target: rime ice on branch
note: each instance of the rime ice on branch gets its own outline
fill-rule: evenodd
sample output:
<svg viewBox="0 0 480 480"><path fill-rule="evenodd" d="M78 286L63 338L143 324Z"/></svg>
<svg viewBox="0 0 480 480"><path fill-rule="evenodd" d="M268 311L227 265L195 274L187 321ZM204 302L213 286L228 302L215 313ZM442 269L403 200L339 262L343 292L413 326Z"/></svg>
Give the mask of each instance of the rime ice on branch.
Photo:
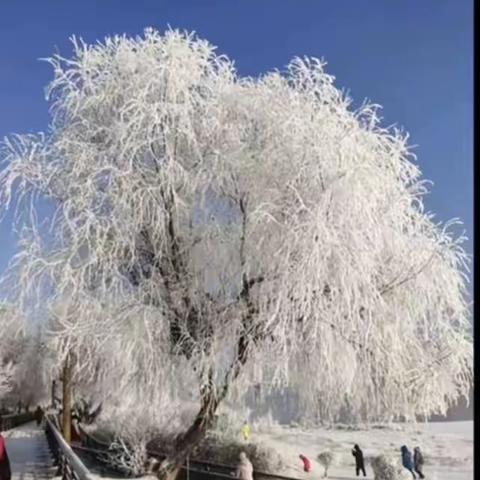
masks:
<svg viewBox="0 0 480 480"><path fill-rule="evenodd" d="M0 174L0 198L3 211L16 202L22 231L20 250L12 267L18 288L12 288L14 299L22 308L55 317L54 337L63 356L72 351L87 385L119 411L127 405L150 404L150 414L171 420L189 400L196 402L198 414L188 416L191 427L178 442L178 452L200 439L218 405L235 383L239 388L260 381L272 386L288 385L298 390L306 406L319 409L323 418L334 418L346 398L352 413L378 419L446 411L449 404L468 392L472 369L472 349L466 300L466 256L460 242L423 210L422 195L427 191L407 145L407 135L380 126L376 105L365 104L356 112L319 60L295 58L283 72L273 72L258 78L240 78L229 59L215 53L214 47L190 34L147 30L142 38L114 37L90 46L73 38L73 58L51 57L55 77L47 90L53 119L47 135L12 136L3 143L1 156L6 164ZM56 209L45 225L40 223L42 202ZM195 384L195 397L188 396Z"/></svg>

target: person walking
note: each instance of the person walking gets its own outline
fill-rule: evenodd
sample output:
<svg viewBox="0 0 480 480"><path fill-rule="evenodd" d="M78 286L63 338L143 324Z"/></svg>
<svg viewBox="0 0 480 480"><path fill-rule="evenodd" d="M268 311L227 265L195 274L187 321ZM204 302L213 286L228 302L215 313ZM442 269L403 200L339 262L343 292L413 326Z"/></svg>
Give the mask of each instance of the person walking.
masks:
<svg viewBox="0 0 480 480"><path fill-rule="evenodd" d="M236 477L242 480L253 480L253 466L247 456L245 452L241 452L239 456L239 463L237 467L236 473Z"/></svg>
<svg viewBox="0 0 480 480"><path fill-rule="evenodd" d="M421 479L424 479L425 477L423 473L424 458L419 446L418 448L418 446L414 448L413 464L414 462L414 471L419 475Z"/></svg>
<svg viewBox="0 0 480 480"><path fill-rule="evenodd" d="M7 454L5 442L4 438L0 433L0 480L11 480L11 471L9 459Z"/></svg>
<svg viewBox="0 0 480 480"><path fill-rule="evenodd" d="M245 421L241 430L241 433L245 441L248 441L251 435L251 428L247 421Z"/></svg>
<svg viewBox="0 0 480 480"><path fill-rule="evenodd" d="M413 462L411 453L408 449L404 444L401 448L401 452L402 462L403 467L410 471L413 477L413 479L416 479L415 472L414 474L413 467Z"/></svg>
<svg viewBox="0 0 480 480"><path fill-rule="evenodd" d="M311 462L307 457L302 454L300 454L299 457L302 461L303 463L303 467L305 472L309 472L312 470L312 466Z"/></svg>
<svg viewBox="0 0 480 480"><path fill-rule="evenodd" d="M365 478L366 475L364 463L364 458L363 453L358 444L355 444L353 449L352 450L352 454L355 458L356 466L356 476L359 476L360 470Z"/></svg>
<svg viewBox="0 0 480 480"><path fill-rule="evenodd" d="M35 411L35 417L37 426L39 426L41 424L43 417L43 413L42 408L38 405Z"/></svg>

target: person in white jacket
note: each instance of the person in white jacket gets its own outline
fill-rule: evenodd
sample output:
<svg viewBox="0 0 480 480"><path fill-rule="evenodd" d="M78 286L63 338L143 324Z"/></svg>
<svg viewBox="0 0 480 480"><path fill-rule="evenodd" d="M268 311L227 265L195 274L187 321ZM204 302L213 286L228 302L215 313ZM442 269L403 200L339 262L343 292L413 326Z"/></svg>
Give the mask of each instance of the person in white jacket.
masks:
<svg viewBox="0 0 480 480"><path fill-rule="evenodd" d="M245 452L241 452L239 456L239 463L237 467L236 473L236 477L242 480L253 480L253 466L247 456Z"/></svg>

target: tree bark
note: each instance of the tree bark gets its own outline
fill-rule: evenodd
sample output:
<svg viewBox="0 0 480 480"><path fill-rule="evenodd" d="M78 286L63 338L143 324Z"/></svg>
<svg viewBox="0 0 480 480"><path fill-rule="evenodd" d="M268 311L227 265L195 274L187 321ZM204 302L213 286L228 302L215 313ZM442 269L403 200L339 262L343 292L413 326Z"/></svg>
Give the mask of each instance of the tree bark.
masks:
<svg viewBox="0 0 480 480"><path fill-rule="evenodd" d="M202 400L202 405L193 423L185 433L177 440L173 451L166 459L161 462L157 475L160 480L179 480L181 476L181 468L185 463L196 445L204 438L213 421L214 416L221 399L216 396L214 392L210 390Z"/></svg>
<svg viewBox="0 0 480 480"><path fill-rule="evenodd" d="M189 428L176 442L172 453L168 455L166 459L161 462L157 475L160 480L181 480L183 466L195 447L204 439L208 430L211 426L219 404L227 395L230 385L237 377L242 367L247 361L249 344L250 340L248 334L254 312L254 307L250 297L250 290L253 285L264 280L263 276L250 280L243 271L242 280L242 290L239 299L247 305L247 311L242 322L246 331L240 336L237 347L236 357L225 377L224 384L218 392L215 388L212 369L208 373L208 380L200 387L201 407L193 423ZM176 277L176 283L181 284L185 271L183 260L181 256L174 224L173 213L174 198L171 193L168 228L171 243L170 247L174 273ZM245 265L244 248L246 224L246 203L241 199L240 206L242 214L242 235L240 253L240 260L243 270ZM195 324L194 320L198 320L199 313L191 303L187 295L184 299L184 306L189 316L190 324ZM177 346L178 342L175 329L177 326L174 322L171 329L173 344ZM184 344L182 352L188 359L192 351ZM169 278L159 269L164 279ZM165 287L168 292L170 286L166 282ZM174 310L174 318L180 317ZM191 335L195 338L195 334Z"/></svg>
<svg viewBox="0 0 480 480"><path fill-rule="evenodd" d="M72 401L71 394L72 368L70 355L66 360L64 365L62 378L63 382L63 407L62 426L63 436L66 442L69 444L71 443L71 399Z"/></svg>
<svg viewBox="0 0 480 480"><path fill-rule="evenodd" d="M56 396L56 381L54 380L52 381L51 394L51 406L54 410L56 404L56 400L55 402Z"/></svg>

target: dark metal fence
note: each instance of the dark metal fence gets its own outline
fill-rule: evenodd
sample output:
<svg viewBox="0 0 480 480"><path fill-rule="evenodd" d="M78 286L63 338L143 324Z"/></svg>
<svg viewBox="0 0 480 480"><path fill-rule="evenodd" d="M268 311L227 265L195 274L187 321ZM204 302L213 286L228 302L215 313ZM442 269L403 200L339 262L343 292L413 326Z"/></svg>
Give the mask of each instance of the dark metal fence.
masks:
<svg viewBox="0 0 480 480"><path fill-rule="evenodd" d="M202 459L189 459L186 465L181 468L180 475L178 480L223 480L235 478L236 466L210 462ZM82 441L85 446L79 449L93 454L98 462L102 463L105 457L102 458L102 453L108 450L110 446L106 442L94 437L86 432L80 427L82 435ZM281 475L254 470L254 480L298 480L298 479ZM160 462L166 457L165 453L157 449L148 448L147 453L148 457L153 458Z"/></svg>
<svg viewBox="0 0 480 480"><path fill-rule="evenodd" d="M180 474L177 480L231 480L235 478L236 466L210 462L203 459L189 459L186 464L181 467ZM73 447L84 453L90 453L95 460L100 463L105 462L106 456L101 454L110 449L110 444L97 438L86 432L80 427L82 438L83 447ZM254 470L253 476L255 480L299 480L299 479L279 474L270 473ZM166 454L158 449L148 448L147 453L148 457L153 458L160 462L166 457Z"/></svg>
<svg viewBox="0 0 480 480"><path fill-rule="evenodd" d="M88 470L79 458L73 451L71 447L67 444L59 431L57 422L55 417L48 415L45 418L45 432L50 450L54 459L54 464L58 469L57 476L61 476L63 480L93 480L93 478Z"/></svg>
<svg viewBox="0 0 480 480"><path fill-rule="evenodd" d="M184 480L184 478L190 478L190 480L220 480L228 478L231 479L236 477L236 466L219 463L215 463L199 459L189 459L188 463L181 468L182 474L180 480ZM293 477L288 477L284 475L264 472L258 470L254 470L253 475L254 480L300 480ZM148 455L160 461L164 459L166 455L162 452L161 452L150 449L147 450Z"/></svg>
<svg viewBox="0 0 480 480"><path fill-rule="evenodd" d="M35 416L34 412L25 412L25 413L2 415L0 417L0 432L6 431L16 427L34 420Z"/></svg>

